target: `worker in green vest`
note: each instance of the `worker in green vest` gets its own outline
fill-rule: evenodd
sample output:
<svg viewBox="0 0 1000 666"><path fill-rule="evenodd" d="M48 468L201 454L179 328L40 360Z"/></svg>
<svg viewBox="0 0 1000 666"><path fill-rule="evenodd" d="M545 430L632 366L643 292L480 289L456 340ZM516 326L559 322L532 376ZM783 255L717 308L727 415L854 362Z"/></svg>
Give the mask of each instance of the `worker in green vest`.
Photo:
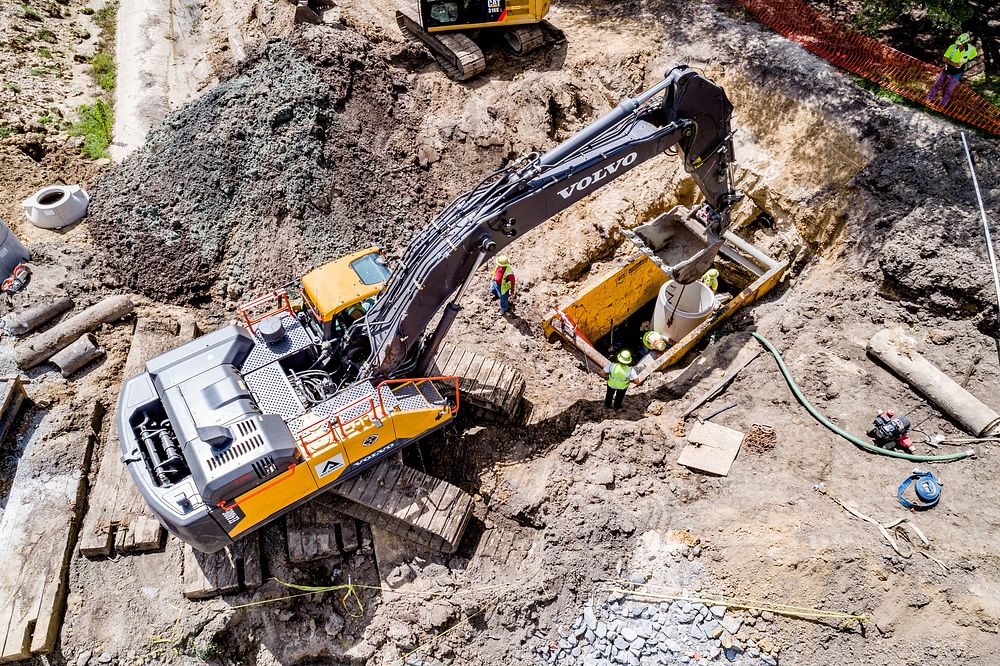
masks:
<svg viewBox="0 0 1000 666"><path fill-rule="evenodd" d="M970 33L963 33L948 47L943 56L944 67L926 99L927 104L932 104L943 85L944 91L941 107L947 106L952 93L963 73L968 62L978 56L978 50L973 46Z"/></svg>
<svg viewBox="0 0 1000 666"><path fill-rule="evenodd" d="M667 341L660 333L651 330L643 334L642 340L643 346L647 353L654 350L661 352L665 351L667 347Z"/></svg>
<svg viewBox="0 0 1000 666"><path fill-rule="evenodd" d="M604 403L606 408L621 409L627 389L630 384L640 384L636 370L631 366L632 358L630 351L626 349L621 351L617 356L617 360L606 365L603 369L603 373L607 378L607 389Z"/></svg>
<svg viewBox="0 0 1000 666"><path fill-rule="evenodd" d="M501 315L505 315L509 312L516 287L514 271L511 263L508 257L501 255L496 257L496 266L491 284L491 294L500 301L500 311Z"/></svg>
<svg viewBox="0 0 1000 666"><path fill-rule="evenodd" d="M703 276L701 281L715 293L718 289L718 283L719 271L713 268L708 270Z"/></svg>

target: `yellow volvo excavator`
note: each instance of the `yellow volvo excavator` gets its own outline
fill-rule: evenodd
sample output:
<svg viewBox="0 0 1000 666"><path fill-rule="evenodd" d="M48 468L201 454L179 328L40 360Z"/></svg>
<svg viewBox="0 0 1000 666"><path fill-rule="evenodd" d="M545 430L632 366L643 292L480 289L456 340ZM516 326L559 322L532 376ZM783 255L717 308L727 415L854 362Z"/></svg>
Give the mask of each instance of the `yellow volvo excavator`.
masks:
<svg viewBox="0 0 1000 666"><path fill-rule="evenodd" d="M416 0L418 6L400 6L396 14L399 27L411 40L423 43L451 78L462 81L475 77L485 70L486 62L484 54L473 38L482 29L501 33L507 44L516 55L528 54L544 45L547 31L560 41L563 34L544 20L550 9L551 0Z"/></svg>
<svg viewBox="0 0 1000 666"><path fill-rule="evenodd" d="M168 530L201 551L215 552L322 492L331 491L351 500L355 517L444 550L454 551L471 512L471 499L456 487L395 463L390 455L452 422L459 408L458 376L479 373L488 389L477 397L508 408L523 389L500 365L442 359L442 345L478 268L528 231L631 170L665 152L678 155L706 199L696 217L702 225L701 251L673 266L659 267L680 284L695 282L713 264L737 194L732 187L732 106L722 89L692 69L677 65L654 87L618 107L545 155L530 154L495 171L457 198L415 237L392 272L376 247L365 249L322 267L242 308L243 321L219 329L146 362L145 372L127 381L121 390L117 414L123 462L155 515Z"/></svg>

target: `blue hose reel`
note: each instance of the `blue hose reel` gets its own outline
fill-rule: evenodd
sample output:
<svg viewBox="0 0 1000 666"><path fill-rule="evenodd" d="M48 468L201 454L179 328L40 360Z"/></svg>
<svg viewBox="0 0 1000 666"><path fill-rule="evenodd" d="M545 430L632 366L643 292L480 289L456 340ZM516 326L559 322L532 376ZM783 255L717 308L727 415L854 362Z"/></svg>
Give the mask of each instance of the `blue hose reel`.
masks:
<svg viewBox="0 0 1000 666"><path fill-rule="evenodd" d="M924 510L934 507L939 501L943 483L930 471L914 470L915 471L899 485L897 494L900 504L907 509ZM904 496L910 485L914 486L917 502L911 501Z"/></svg>

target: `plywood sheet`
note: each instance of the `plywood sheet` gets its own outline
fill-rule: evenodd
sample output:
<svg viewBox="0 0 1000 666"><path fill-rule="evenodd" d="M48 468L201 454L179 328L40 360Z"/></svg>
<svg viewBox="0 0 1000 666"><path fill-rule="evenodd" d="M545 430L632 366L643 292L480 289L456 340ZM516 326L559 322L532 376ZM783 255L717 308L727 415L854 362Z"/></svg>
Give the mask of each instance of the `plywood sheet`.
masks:
<svg viewBox="0 0 1000 666"><path fill-rule="evenodd" d="M688 437L688 444L682 451L677 463L692 469L722 476L728 476L733 461L737 458L745 433L710 422L696 423Z"/></svg>

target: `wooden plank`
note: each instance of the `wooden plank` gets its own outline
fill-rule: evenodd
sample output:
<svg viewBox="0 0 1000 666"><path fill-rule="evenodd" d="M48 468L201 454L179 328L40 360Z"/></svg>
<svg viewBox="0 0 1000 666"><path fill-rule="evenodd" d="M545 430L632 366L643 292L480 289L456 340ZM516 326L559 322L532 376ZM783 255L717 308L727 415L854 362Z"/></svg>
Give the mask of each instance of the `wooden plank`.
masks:
<svg viewBox="0 0 1000 666"><path fill-rule="evenodd" d="M688 437L689 443L682 451L677 463L693 469L722 476L728 475L730 468L738 453L744 437L744 433L710 422L696 423Z"/></svg>
<svg viewBox="0 0 1000 666"><path fill-rule="evenodd" d="M357 536L353 537L353 547L348 544L349 537L356 532L356 518L346 516L335 508L339 501L335 496L324 495L313 500L288 514L286 522L289 561L295 563L303 563L325 558L334 558L338 561L348 552L357 550ZM338 526L343 536L348 529L352 532L343 537L344 545L343 549L338 545L337 532Z"/></svg>
<svg viewBox="0 0 1000 666"><path fill-rule="evenodd" d="M111 553L113 543L120 552L155 550L162 546L163 534L158 522L149 514L138 488L132 481L126 466L121 463L116 418L111 418L107 435L103 444L100 467L91 495L89 507L80 537L80 552L87 556L105 556ZM180 326L176 321L145 317L137 322L132 342L123 373L123 381L142 373L147 360L192 339L195 334L193 319L186 319Z"/></svg>
<svg viewBox="0 0 1000 666"><path fill-rule="evenodd" d="M262 582L262 570L260 562L260 547L258 533L253 533L221 551L211 554L201 553L185 543L184 550L183 575L183 594L187 599L202 599L235 592L244 587L250 589L260 586ZM240 569L244 570L243 581L239 576Z"/></svg>
<svg viewBox="0 0 1000 666"><path fill-rule="evenodd" d="M184 545L183 580L183 594L188 599L204 599L239 590L237 570L231 546L215 553L207 554L195 550L188 544Z"/></svg>
<svg viewBox="0 0 1000 666"><path fill-rule="evenodd" d="M0 382L0 416L0 444L3 443L15 421L26 396L22 383L17 376Z"/></svg>
<svg viewBox="0 0 1000 666"><path fill-rule="evenodd" d="M0 630L0 663L25 659L32 655L52 652L56 642L67 593L69 564L72 554L71 542L79 526L95 435L93 424L102 412L97 402L90 402L81 410L91 415L91 422L81 429L48 438L41 436L29 441L19 462L0 526ZM35 433L59 432L59 418L49 418ZM71 422L80 417L81 409L78 404L61 414Z"/></svg>

